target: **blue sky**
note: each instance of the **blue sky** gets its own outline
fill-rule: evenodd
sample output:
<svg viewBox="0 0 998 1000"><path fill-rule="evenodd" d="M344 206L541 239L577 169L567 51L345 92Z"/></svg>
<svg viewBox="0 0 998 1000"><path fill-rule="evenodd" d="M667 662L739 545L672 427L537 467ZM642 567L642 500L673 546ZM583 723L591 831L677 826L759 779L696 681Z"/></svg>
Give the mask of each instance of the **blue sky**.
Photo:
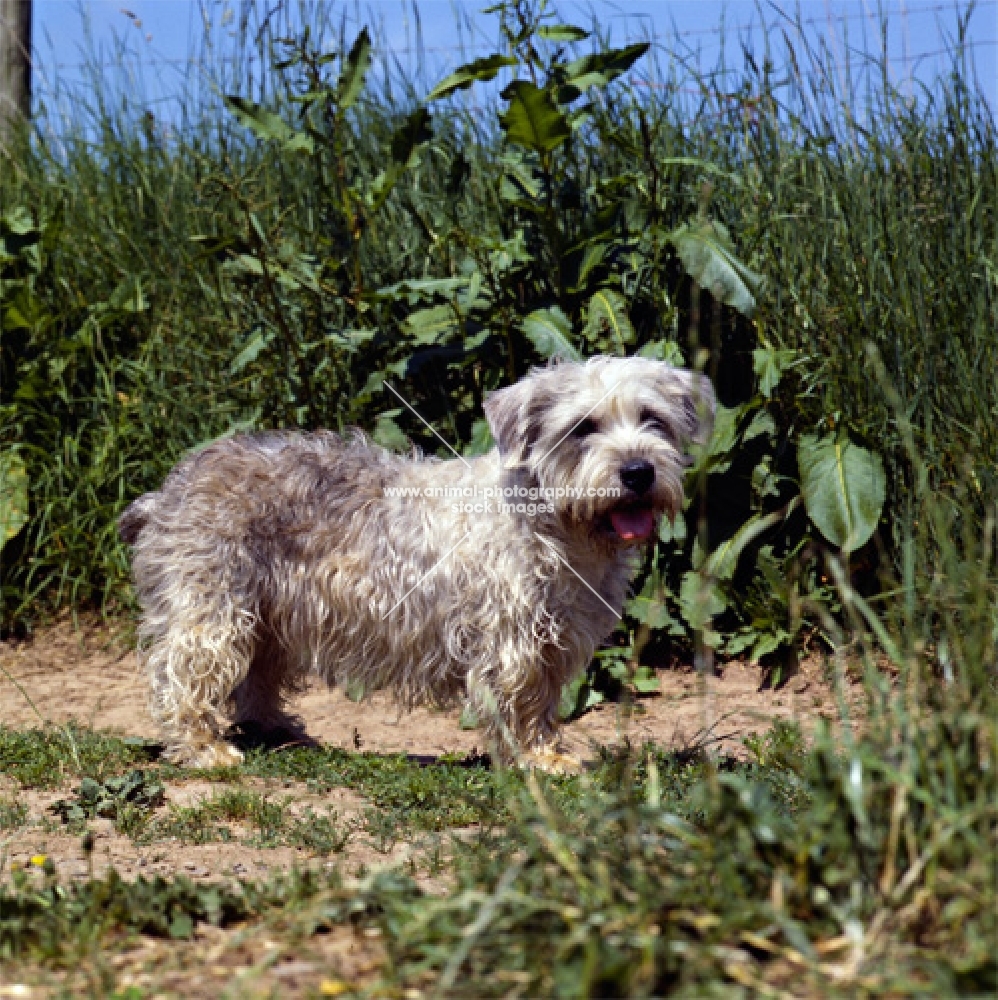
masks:
<svg viewBox="0 0 998 1000"><path fill-rule="evenodd" d="M945 63L946 38L955 35L958 11L967 7L949 0L803 0L799 3L757 3L753 0L594 0L586 3L564 0L556 5L565 20L589 27L593 15L616 44L651 37L660 42L678 42L682 48L700 52L703 66L712 66L719 50L722 23L729 52L739 53L739 36L758 46L761 35L748 27L764 21L777 27L798 16L810 40L826 42L844 60L847 47L854 52L881 48L879 18L886 14L889 26L887 45L892 77L898 85L911 87L930 79ZM101 58L110 61L116 46L124 43L141 69L146 92L155 99L176 97L191 69L188 59L203 31L203 11L218 32L232 26L235 3L224 0L92 0L35 0L36 93L42 98L55 82L70 83L80 80L85 54L83 43L85 22ZM405 66L422 68L433 82L468 58L493 51L496 18L479 12L488 3L457 0L420 0L417 7L424 48L418 52L415 46L415 18L411 0L376 0L337 5L355 25L381 23L384 41ZM998 91L998 0L981 0L970 17L968 39L979 76L995 107Z"/></svg>

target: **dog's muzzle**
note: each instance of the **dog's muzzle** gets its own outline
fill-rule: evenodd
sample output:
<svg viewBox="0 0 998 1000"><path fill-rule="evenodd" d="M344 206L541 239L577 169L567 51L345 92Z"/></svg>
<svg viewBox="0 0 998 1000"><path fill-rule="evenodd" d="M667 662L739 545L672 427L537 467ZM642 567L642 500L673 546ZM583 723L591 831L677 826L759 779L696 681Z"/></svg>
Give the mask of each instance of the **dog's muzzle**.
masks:
<svg viewBox="0 0 998 1000"><path fill-rule="evenodd" d="M635 459L622 465L618 474L621 482L628 492L628 498L610 512L609 519L612 530L619 540L626 543L639 543L647 541L655 530L655 513L651 505L641 499L654 485L656 476L655 467L645 459Z"/></svg>
<svg viewBox="0 0 998 1000"><path fill-rule="evenodd" d="M655 467L649 462L643 459L628 462L621 467L619 477L624 486L638 496L642 495L648 491L655 482Z"/></svg>

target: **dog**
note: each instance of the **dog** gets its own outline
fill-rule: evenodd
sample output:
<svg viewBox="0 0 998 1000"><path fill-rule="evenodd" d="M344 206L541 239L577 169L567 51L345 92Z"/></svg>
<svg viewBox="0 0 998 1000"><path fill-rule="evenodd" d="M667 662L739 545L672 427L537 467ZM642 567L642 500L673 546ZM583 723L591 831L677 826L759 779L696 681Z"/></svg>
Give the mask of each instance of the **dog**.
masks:
<svg viewBox="0 0 998 1000"><path fill-rule="evenodd" d="M151 686L151 709L167 740L167 757L187 766L207 767L236 763L242 755L226 738L225 718L258 731L302 731L287 702L314 675L329 683L389 690L404 710L422 702L444 707L462 701L474 708L499 758L557 770L566 762L558 750L558 706L562 687L585 667L618 620L643 548L655 537L658 519L681 511L687 447L709 437L716 401L708 378L652 359L597 356L585 362L558 362L488 396L483 409L497 446L476 458L403 457L370 443L362 434L264 432L221 439L179 462L159 490L136 499L119 518L120 535L132 548L134 581L141 610L139 652Z"/></svg>

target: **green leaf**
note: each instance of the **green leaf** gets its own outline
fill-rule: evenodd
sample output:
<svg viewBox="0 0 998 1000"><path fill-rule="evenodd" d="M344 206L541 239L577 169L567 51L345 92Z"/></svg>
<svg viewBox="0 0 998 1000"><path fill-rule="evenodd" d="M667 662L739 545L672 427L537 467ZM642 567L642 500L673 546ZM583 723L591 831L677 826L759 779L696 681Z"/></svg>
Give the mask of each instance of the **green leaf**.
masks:
<svg viewBox="0 0 998 1000"><path fill-rule="evenodd" d="M571 127L566 117L557 107L550 93L527 81L516 80L503 91L503 98L510 102L506 113L500 115L500 121L509 141L541 153L549 153L561 145L571 136Z"/></svg>
<svg viewBox="0 0 998 1000"><path fill-rule="evenodd" d="M726 610L728 603L720 589L711 581L709 575L691 569L684 575L680 585L678 603L683 617L693 630L705 630L712 618Z"/></svg>
<svg viewBox="0 0 998 1000"><path fill-rule="evenodd" d="M372 436L376 443L392 451L403 452L410 447L408 440L405 435L394 421L393 417L402 411L397 409L380 414ZM353 698L348 687L347 694L354 700L359 700L363 695L363 688L361 684L361 693L359 697Z"/></svg>
<svg viewBox="0 0 998 1000"><path fill-rule="evenodd" d="M730 466L736 443L739 438L738 429L745 410L744 406L726 407L719 403L716 407L712 435L705 447L694 447L692 453L695 460L697 469L705 468L707 472L717 474L725 472Z"/></svg>
<svg viewBox="0 0 998 1000"><path fill-rule="evenodd" d="M353 105L363 89L364 79L371 62L371 40L367 27L364 27L353 44L343 65L336 89L336 98L338 107L342 112Z"/></svg>
<svg viewBox="0 0 998 1000"><path fill-rule="evenodd" d="M758 514L751 517L740 526L732 537L721 543L707 558L702 571L718 581L728 581L733 577L739 559L745 548L766 531L783 521L798 506L799 500L795 499L784 509L766 515Z"/></svg>
<svg viewBox="0 0 998 1000"><path fill-rule="evenodd" d="M381 209L400 178L412 165L417 148L433 137L429 127L430 115L427 109L421 107L408 116L400 128L394 133L391 143L391 153L392 161L385 170L381 171L372 183L364 198L372 214Z"/></svg>
<svg viewBox="0 0 998 1000"><path fill-rule="evenodd" d="M756 296L764 286L764 278L750 269L735 257L730 238L724 226L706 219L682 225L669 236L677 251L687 273L715 298L746 316L751 316L756 307Z"/></svg>
<svg viewBox="0 0 998 1000"><path fill-rule="evenodd" d="M427 97L427 101L437 100L459 90L468 89L474 82L492 80L503 67L516 65L517 61L514 57L495 54L487 57L480 58L459 68L436 86Z"/></svg>
<svg viewBox="0 0 998 1000"><path fill-rule="evenodd" d="M463 454L467 457L471 457L481 455L491 451L495 444L491 431L487 422L484 418L479 418L473 423L470 440L463 450Z"/></svg>
<svg viewBox="0 0 998 1000"><path fill-rule="evenodd" d="M660 689L660 682L655 670L651 667L644 665L639 665L634 672L631 682L635 690L640 694L648 694L656 692Z"/></svg>
<svg viewBox="0 0 998 1000"><path fill-rule="evenodd" d="M454 331L458 325L458 319L453 306L447 305L441 305L415 311L406 319L403 328L408 335L414 338L415 342L420 345L430 345L438 343Z"/></svg>
<svg viewBox="0 0 998 1000"><path fill-rule="evenodd" d="M637 352L639 356L659 360L678 367L685 365L681 348L675 340L661 340L651 341L643 345Z"/></svg>
<svg viewBox="0 0 998 1000"><path fill-rule="evenodd" d="M747 427L742 436L743 443L763 435L775 437L777 433L777 429L775 421L771 414L767 411L763 410L759 410L754 416L748 427Z"/></svg>
<svg viewBox="0 0 998 1000"><path fill-rule="evenodd" d="M573 42L582 41L591 36L589 32L575 26L564 24L541 26L537 32L538 36L549 41L560 42Z"/></svg>
<svg viewBox="0 0 998 1000"><path fill-rule="evenodd" d="M753 350L753 368L759 380L759 390L766 398L770 398L782 375L793 363L797 357L797 352L793 350L778 350L768 346Z"/></svg>
<svg viewBox="0 0 998 1000"><path fill-rule="evenodd" d="M28 521L28 477L26 467L16 451L10 449L0 453L0 549L18 533Z"/></svg>
<svg viewBox="0 0 998 1000"><path fill-rule="evenodd" d="M574 361L581 361L581 357L571 341L571 322L559 306L555 306L536 310L523 320L524 333L541 356L548 359L557 358Z"/></svg>
<svg viewBox="0 0 998 1000"><path fill-rule="evenodd" d="M613 49L585 56L565 65L566 82L580 91L592 86L601 86L607 84L629 70L650 48L650 43L639 43L619 49Z"/></svg>
<svg viewBox="0 0 998 1000"><path fill-rule="evenodd" d="M601 289L594 294L590 300L585 331L586 338L597 340L608 333L619 345L621 354L626 353L625 345L635 342L636 337L635 330L629 318L624 297L617 291L610 289Z"/></svg>
<svg viewBox="0 0 998 1000"><path fill-rule="evenodd" d="M312 152L314 147L312 138L306 133L297 131L287 124L278 114L266 110L260 105L235 95L225 95L224 100L239 122L260 138L279 142L285 149Z"/></svg>
<svg viewBox="0 0 998 1000"><path fill-rule="evenodd" d="M886 479L882 462L879 456L855 444L844 434L821 437L805 434L799 441L798 457L802 489L808 514L823 536L830 542L846 552L854 551L867 542L878 524L885 499Z"/></svg>
<svg viewBox="0 0 998 1000"><path fill-rule="evenodd" d="M565 684L562 689L558 711L558 716L561 721L566 721L581 715L590 708L603 702L605 698L603 694L592 687L588 672L583 672Z"/></svg>
<svg viewBox="0 0 998 1000"><path fill-rule="evenodd" d="M230 374L237 374L254 361L266 347L269 343L273 336L273 331L258 328L252 333L239 353L230 364Z"/></svg>

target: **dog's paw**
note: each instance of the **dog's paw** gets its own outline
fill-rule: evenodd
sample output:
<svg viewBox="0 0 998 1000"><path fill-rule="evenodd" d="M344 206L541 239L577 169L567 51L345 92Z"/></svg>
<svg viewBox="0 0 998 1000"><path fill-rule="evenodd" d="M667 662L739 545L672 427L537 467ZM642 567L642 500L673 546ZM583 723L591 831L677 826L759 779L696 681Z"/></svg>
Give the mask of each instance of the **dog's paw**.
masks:
<svg viewBox="0 0 998 1000"><path fill-rule="evenodd" d="M233 767L243 762L245 756L243 752L231 744L221 741L213 741L190 745L183 745L171 749L167 756L172 762L185 767L200 769L208 769L222 767Z"/></svg>
<svg viewBox="0 0 998 1000"><path fill-rule="evenodd" d="M540 770L548 773L561 775L580 774L584 768L581 759L573 755L563 754L552 748L545 748L533 749L522 755L519 760L519 764L522 768Z"/></svg>

